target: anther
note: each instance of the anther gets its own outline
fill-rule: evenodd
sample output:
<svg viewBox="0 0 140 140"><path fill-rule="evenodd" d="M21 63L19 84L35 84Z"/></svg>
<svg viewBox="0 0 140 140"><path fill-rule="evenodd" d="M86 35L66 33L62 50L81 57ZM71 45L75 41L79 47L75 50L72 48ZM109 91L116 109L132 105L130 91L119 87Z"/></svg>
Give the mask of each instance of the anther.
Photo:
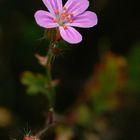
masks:
<svg viewBox="0 0 140 140"><path fill-rule="evenodd" d="M59 21L57 19L53 19L53 22L56 23Z"/></svg>
<svg viewBox="0 0 140 140"><path fill-rule="evenodd" d="M74 21L72 19L68 22L72 23Z"/></svg>
<svg viewBox="0 0 140 140"><path fill-rule="evenodd" d="M63 26L64 30L67 30L69 28L67 26Z"/></svg>
<svg viewBox="0 0 140 140"><path fill-rule="evenodd" d="M59 13L59 11L58 10L54 10L54 12L57 16Z"/></svg>

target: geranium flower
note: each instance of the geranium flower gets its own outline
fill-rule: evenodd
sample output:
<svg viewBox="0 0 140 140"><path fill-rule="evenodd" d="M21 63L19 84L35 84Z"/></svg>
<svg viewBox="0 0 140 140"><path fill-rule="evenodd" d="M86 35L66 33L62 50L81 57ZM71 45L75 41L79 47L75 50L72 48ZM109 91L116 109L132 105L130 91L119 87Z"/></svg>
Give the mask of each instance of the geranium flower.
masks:
<svg viewBox="0 0 140 140"><path fill-rule="evenodd" d="M78 27L87 28L95 26L97 23L97 16L94 12L88 11L86 11L89 6L89 1L87 0L68 0L64 6L63 8L62 0L43 0L43 2L49 11L49 12L42 10L38 10L35 14L35 19L38 25L45 28L58 28L61 36L64 40L72 44L74 44L78 43L82 41L82 37L80 33L75 29L72 27Z"/></svg>

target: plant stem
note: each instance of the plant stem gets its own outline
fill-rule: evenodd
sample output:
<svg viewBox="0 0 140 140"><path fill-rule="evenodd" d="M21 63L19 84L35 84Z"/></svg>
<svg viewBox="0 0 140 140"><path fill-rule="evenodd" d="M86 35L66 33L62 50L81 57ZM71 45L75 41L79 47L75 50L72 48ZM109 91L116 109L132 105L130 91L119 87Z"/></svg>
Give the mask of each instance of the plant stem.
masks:
<svg viewBox="0 0 140 140"><path fill-rule="evenodd" d="M53 108L54 107L55 97L55 92L54 88L52 84L52 80L51 69L52 64L51 66L53 55L51 48L53 47L53 43L50 43L50 44L47 56L48 60L47 58L46 68L47 82L48 82L47 85L48 83L49 93L50 95L49 96L50 100L49 98L50 104L50 108Z"/></svg>
<svg viewBox="0 0 140 140"><path fill-rule="evenodd" d="M45 66L46 70L46 74L47 84L47 90L50 91L45 94L50 94L47 97L49 101L49 108L48 115L46 119L46 123L44 128L39 131L36 135L39 140L45 133L54 123L54 113L55 97L55 93L54 86L52 84L52 79L51 70L53 54L52 52L52 48L55 43L51 42L49 46L49 48L47 53L47 57L46 68Z"/></svg>

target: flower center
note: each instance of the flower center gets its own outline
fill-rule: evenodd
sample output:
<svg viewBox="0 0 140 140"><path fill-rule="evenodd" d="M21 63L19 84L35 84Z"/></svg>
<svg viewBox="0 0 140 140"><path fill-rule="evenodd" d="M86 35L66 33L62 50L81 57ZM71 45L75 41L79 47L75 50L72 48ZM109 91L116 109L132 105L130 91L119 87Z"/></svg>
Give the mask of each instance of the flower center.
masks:
<svg viewBox="0 0 140 140"><path fill-rule="evenodd" d="M55 14L56 18L54 19L53 20L53 21L58 23L60 26L64 26L65 28L65 24L68 23L72 23L73 21L73 14L68 12L68 10L67 12L65 7L64 6L62 13L58 13L60 12L57 10L55 10Z"/></svg>

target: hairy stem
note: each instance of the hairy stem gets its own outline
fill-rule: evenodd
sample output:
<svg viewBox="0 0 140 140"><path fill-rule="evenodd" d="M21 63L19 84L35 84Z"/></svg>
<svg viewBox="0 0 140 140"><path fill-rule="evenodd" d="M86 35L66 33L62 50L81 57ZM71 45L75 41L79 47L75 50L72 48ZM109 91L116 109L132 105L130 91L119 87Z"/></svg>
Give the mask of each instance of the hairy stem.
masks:
<svg viewBox="0 0 140 140"><path fill-rule="evenodd" d="M39 131L36 135L39 140L40 140L40 139L46 132L54 123L54 113L55 97L55 93L54 86L52 84L52 80L51 69L53 56L52 49L54 44L55 46L55 43L50 43L47 55L46 70L47 85L48 91L49 89L49 94L51 95L47 96L49 101L49 110L48 115L46 119L46 123L44 128Z"/></svg>
<svg viewBox="0 0 140 140"><path fill-rule="evenodd" d="M55 91L53 86L52 83L51 68L52 64L51 66L52 62L53 55L52 51L52 48L54 44L55 43L50 43L50 44L47 56L48 56L48 59L46 65L46 71L47 81L50 97L49 95L50 100L49 98L50 102L50 108L53 108L54 107L55 97Z"/></svg>

